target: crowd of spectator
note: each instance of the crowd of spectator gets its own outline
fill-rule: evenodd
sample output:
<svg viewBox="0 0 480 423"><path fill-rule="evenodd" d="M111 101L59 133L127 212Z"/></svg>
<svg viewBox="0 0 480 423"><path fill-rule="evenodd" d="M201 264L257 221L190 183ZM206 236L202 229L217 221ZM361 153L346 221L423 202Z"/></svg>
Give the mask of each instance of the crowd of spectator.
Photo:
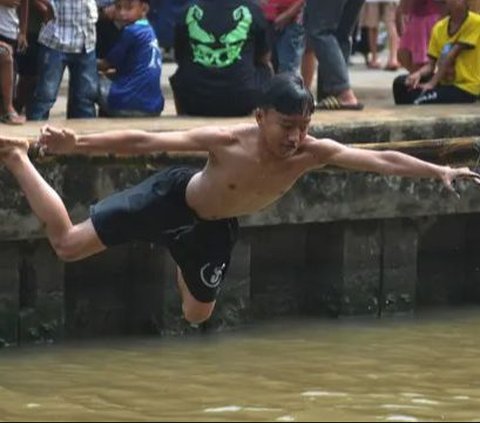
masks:
<svg viewBox="0 0 480 423"><path fill-rule="evenodd" d="M365 107L358 99L350 83L349 64L353 40L363 39L362 50L367 68L394 71L404 67L410 74L393 79L393 98L397 104L418 104L475 102L480 92L480 16L470 11L466 0L0 0L0 122L17 126L28 120L47 120L58 95L65 69L69 70L67 118L160 116L164 108L165 101L160 82L163 62L173 54L178 67L170 80L178 115L215 116L242 116L251 114L256 107L258 95L266 81L275 73L287 72L301 73L307 86L312 87L314 76L318 75L317 110L361 110ZM379 33L386 33L388 58L383 65L378 57Z"/></svg>

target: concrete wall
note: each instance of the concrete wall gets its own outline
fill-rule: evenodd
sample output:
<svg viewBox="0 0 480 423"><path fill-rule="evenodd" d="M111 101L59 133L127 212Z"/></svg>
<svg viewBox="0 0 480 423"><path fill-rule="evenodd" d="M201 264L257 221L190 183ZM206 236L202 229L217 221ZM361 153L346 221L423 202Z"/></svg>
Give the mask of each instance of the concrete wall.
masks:
<svg viewBox="0 0 480 423"><path fill-rule="evenodd" d="M477 249L480 233L480 203L478 189L465 183L460 185L463 199L457 200L436 181L406 179L336 171L312 173L304 177L285 198L267 210L242 220L241 239L234 251L232 266L215 314L207 326L214 330L277 317L305 315L324 316L365 315L377 316L387 313L412 312L417 306L454 304L480 301L480 268ZM181 317L181 306L175 284L175 266L167 251L159 246L137 243L120 247L81 262L66 265L57 260L42 234L42 230L9 175L0 172L0 332L1 344L55 340L66 336L75 338L149 333L176 334L191 331ZM153 171L149 166L130 166L113 162L98 164L85 159L62 164L52 163L41 166L41 172L62 196L76 221L87 218L89 205L111 192L137 183Z"/></svg>

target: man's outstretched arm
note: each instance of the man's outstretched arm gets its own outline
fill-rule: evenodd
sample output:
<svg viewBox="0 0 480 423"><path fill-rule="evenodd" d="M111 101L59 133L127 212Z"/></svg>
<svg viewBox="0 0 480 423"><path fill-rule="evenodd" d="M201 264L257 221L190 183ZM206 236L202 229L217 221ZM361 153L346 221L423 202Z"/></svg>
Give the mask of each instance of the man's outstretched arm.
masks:
<svg viewBox="0 0 480 423"><path fill-rule="evenodd" d="M98 154L143 155L158 152L180 151L199 152L207 152L213 150L216 146L230 142L233 138L232 133L228 130L216 127L207 127L186 131L153 133L137 130L111 131L97 134L85 135L78 135L70 129L61 129L47 126L42 129L40 144L45 152L51 154L88 154L93 155Z"/></svg>
<svg viewBox="0 0 480 423"><path fill-rule="evenodd" d="M455 192L452 182L457 179L472 178L475 182L480 183L480 175L472 171L468 168L453 168L446 166L439 166L396 151L380 151L366 150L355 148L351 148L330 140L315 140L312 144L312 150L319 165L332 165L349 169L382 174L410 177L429 178L433 178L440 179L450 191Z"/></svg>

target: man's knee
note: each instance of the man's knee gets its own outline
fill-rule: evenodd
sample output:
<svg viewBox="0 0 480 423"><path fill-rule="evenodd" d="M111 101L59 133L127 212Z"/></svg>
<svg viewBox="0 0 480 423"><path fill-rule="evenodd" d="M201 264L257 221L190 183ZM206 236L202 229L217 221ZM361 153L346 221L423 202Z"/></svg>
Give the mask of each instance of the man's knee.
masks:
<svg viewBox="0 0 480 423"><path fill-rule="evenodd" d="M196 305L188 305L184 304L183 307L184 318L191 324L200 324L210 319L214 309L214 305L207 304L198 306Z"/></svg>

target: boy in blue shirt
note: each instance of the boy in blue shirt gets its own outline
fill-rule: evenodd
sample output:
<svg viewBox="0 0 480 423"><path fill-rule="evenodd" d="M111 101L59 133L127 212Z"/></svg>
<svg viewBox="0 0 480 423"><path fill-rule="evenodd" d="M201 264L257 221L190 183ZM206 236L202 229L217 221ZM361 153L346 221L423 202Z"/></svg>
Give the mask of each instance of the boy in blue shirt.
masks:
<svg viewBox="0 0 480 423"><path fill-rule="evenodd" d="M123 28L118 40L105 59L99 60L98 67L101 72L106 72L112 68L116 71L112 81L104 76L100 78L99 99L101 114L112 117L125 117L158 116L164 108L164 99L161 89L160 81L162 65L162 57L154 31L146 19L149 8L149 0L115 0L115 21Z"/></svg>

